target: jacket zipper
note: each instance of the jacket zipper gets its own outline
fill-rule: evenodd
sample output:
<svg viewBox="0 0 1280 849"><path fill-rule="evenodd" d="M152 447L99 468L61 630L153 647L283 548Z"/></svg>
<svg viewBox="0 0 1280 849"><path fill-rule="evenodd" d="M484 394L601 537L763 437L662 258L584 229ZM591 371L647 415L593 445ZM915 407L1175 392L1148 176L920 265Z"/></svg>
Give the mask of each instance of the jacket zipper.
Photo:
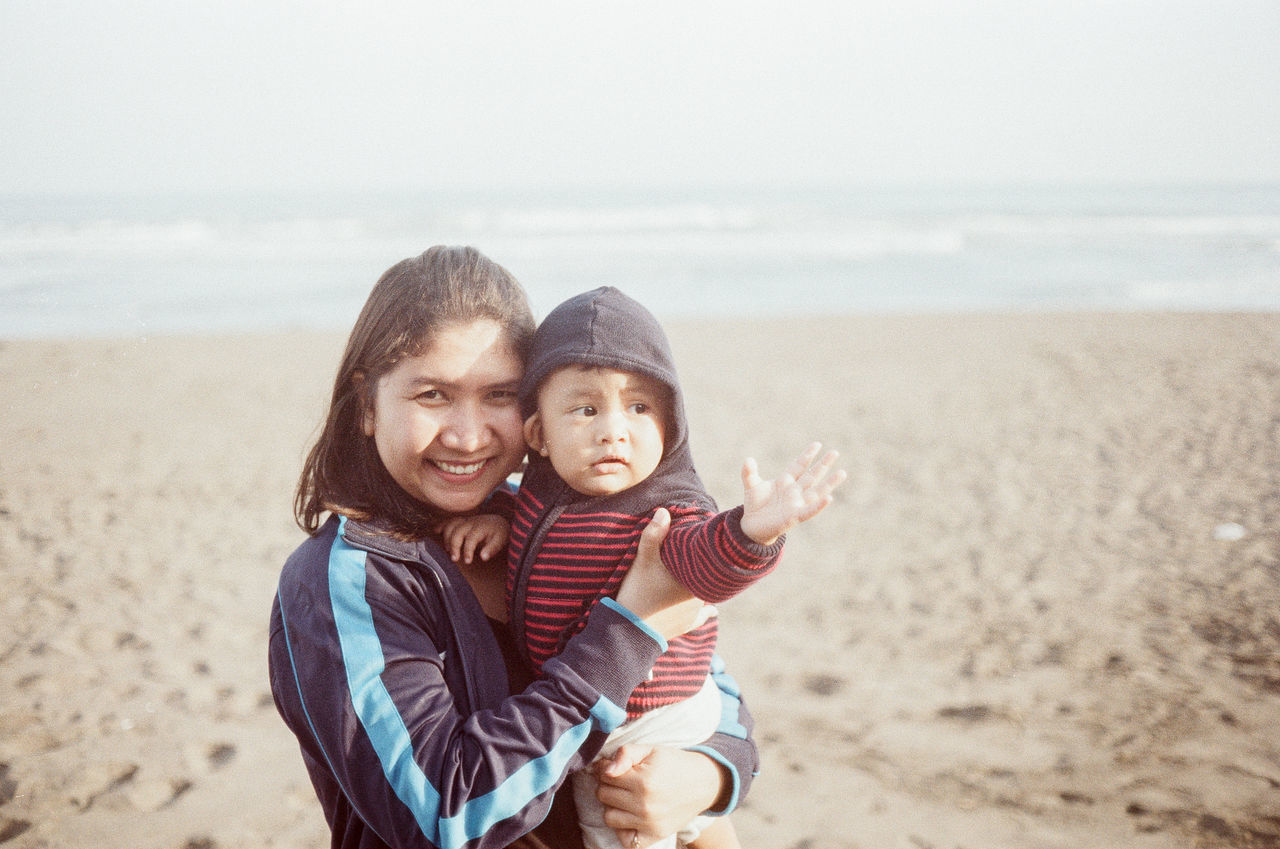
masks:
<svg viewBox="0 0 1280 849"><path fill-rule="evenodd" d="M469 714L475 711L479 701L474 677L468 667L467 652L463 650L463 643L456 624L452 602L445 584L444 578L433 568L431 572L435 576L436 582L442 593L446 614L450 624L450 630L454 643L453 654L461 666L469 703L465 712Z"/></svg>
<svg viewBox="0 0 1280 849"><path fill-rule="evenodd" d="M565 509L565 504L549 508L532 531L516 569L512 595L511 626L517 647L522 659L532 667L532 662L525 637L525 611L531 567L549 531Z"/></svg>

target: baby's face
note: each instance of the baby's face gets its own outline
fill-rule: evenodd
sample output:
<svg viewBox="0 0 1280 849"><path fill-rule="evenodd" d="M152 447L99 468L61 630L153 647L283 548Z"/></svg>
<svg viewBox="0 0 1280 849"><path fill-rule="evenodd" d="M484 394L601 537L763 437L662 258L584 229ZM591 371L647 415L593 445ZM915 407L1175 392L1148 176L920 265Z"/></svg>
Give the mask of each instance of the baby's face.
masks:
<svg viewBox="0 0 1280 849"><path fill-rule="evenodd" d="M596 496L614 494L643 481L655 470L663 455L665 422L668 414L669 392L662 383L646 376L606 368L567 366L556 371L544 381L538 393L538 412L527 421L525 431L530 447L549 458L559 477L581 494Z"/></svg>

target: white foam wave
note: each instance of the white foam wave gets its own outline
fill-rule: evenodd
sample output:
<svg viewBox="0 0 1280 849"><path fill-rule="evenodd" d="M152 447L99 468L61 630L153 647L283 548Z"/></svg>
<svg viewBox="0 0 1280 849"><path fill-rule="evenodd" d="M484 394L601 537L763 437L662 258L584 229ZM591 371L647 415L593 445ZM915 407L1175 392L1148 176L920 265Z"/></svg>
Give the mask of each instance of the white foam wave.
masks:
<svg viewBox="0 0 1280 849"><path fill-rule="evenodd" d="M1122 299L1129 304L1141 308L1196 309L1211 305L1219 309L1234 309L1251 310L1258 309L1275 310L1280 302L1280 280L1235 280L1223 278L1199 278L1195 279L1156 279L1136 281L1124 287Z"/></svg>
<svg viewBox="0 0 1280 849"><path fill-rule="evenodd" d="M789 308L857 309L986 307L1280 309L1280 199L1261 195L1250 203L1165 206L1161 195L1140 206L1061 205L1050 195L1025 212L960 196L931 206L923 201L863 203L856 198L765 196L697 201L607 196L529 202L508 194L488 202L422 198L260 202L59 206L55 198L37 205L0 202L0 336L29 332L56 320L63 329L125 321L113 315L140 316L157 326L178 320L246 326L274 322L348 320L378 276L392 262L438 243L473 243L516 273L542 309L558 298L604 282L622 286L644 300L710 316L729 309L770 313Z"/></svg>
<svg viewBox="0 0 1280 849"><path fill-rule="evenodd" d="M264 250L325 248L375 238L363 221L347 218L324 219L303 218L244 223L185 218L158 222L105 219L72 224L58 223L26 223L0 224L0 257L103 254L167 256L177 254L243 253L256 254Z"/></svg>
<svg viewBox="0 0 1280 849"><path fill-rule="evenodd" d="M506 207L495 209L473 208L459 214L459 223L466 229L516 235L543 234L549 235L568 234L644 233L682 231L728 231L757 229L767 220L757 210L746 206L697 203L584 206L575 205L520 207Z"/></svg>
<svg viewBox="0 0 1280 849"><path fill-rule="evenodd" d="M975 216L958 224L966 232L988 236L1051 238L1114 237L1132 236L1145 237L1238 237L1269 240L1280 239L1280 216L1264 215L1146 215L1140 216L1079 214L1067 216L1003 215Z"/></svg>

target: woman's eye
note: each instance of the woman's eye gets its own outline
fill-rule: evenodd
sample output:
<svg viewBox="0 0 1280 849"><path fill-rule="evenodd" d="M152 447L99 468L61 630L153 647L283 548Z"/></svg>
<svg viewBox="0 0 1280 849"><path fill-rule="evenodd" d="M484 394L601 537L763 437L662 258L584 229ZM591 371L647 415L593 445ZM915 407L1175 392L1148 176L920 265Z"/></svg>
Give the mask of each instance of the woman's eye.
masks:
<svg viewBox="0 0 1280 849"><path fill-rule="evenodd" d="M434 389L429 389L421 392L416 396L416 399L422 402L433 402L442 400L444 396L440 390Z"/></svg>
<svg viewBox="0 0 1280 849"><path fill-rule="evenodd" d="M505 404L514 402L517 397L517 393L513 390L496 390L490 393L489 398L493 402Z"/></svg>
<svg viewBox="0 0 1280 849"><path fill-rule="evenodd" d="M596 407L585 405L574 409L573 414L586 417L596 416L597 412Z"/></svg>

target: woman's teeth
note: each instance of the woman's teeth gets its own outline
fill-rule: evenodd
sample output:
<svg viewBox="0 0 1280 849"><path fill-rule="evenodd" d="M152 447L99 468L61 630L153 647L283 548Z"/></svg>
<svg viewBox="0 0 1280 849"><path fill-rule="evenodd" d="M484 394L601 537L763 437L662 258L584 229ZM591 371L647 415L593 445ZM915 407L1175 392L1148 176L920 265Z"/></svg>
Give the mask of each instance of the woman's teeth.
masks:
<svg viewBox="0 0 1280 849"><path fill-rule="evenodd" d="M466 464L459 464L440 461L433 461L436 466L447 473L459 475L467 475L472 474L480 470L484 465L484 461Z"/></svg>

